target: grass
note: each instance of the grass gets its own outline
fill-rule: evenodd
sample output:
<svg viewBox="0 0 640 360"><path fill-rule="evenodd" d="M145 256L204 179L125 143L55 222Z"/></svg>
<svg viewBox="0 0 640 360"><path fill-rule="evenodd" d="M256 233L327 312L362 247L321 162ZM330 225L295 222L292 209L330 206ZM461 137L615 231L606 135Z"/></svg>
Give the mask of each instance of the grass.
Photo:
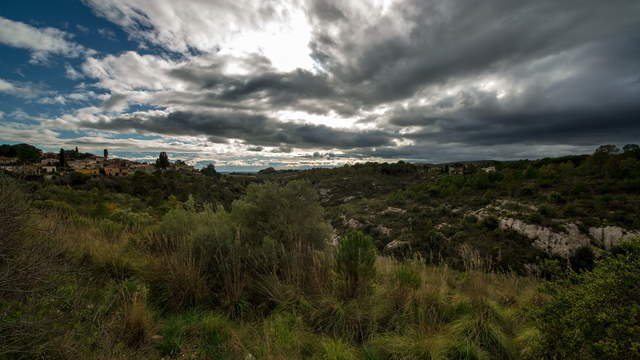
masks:
<svg viewBox="0 0 640 360"><path fill-rule="evenodd" d="M32 295L24 294L14 299L4 296L0 304L0 335L18 332L26 336L0 338L5 358L170 359L406 359L491 358L510 359L535 350L536 336L525 311L538 301L539 280L523 278L509 272L488 272L490 265L471 247L459 248L465 271L454 270L446 265L429 265L419 258L400 260L384 256L374 257L373 269L367 269L367 291L352 297L344 297L344 276L338 271L336 249L331 247L316 248L303 245L297 238L304 235L302 226L288 235L291 242L284 245L269 237L241 239L243 231L232 231L236 225L226 209L172 212L161 225L149 225L142 233L106 220L49 211L33 215L32 221L45 231L28 234L32 242L46 244L53 254L50 269L39 284L31 286ZM287 225L277 224L286 235ZM268 224L270 214L262 214Z"/></svg>

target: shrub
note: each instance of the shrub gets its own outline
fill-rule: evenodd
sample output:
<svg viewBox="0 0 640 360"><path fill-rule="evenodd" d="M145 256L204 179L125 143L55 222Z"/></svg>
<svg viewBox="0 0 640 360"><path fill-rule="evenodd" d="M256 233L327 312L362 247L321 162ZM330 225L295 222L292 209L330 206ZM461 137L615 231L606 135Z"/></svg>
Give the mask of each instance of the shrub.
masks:
<svg viewBox="0 0 640 360"><path fill-rule="evenodd" d="M127 293L123 294L125 298L124 311L124 322L123 335L129 345L137 346L146 343L151 335L153 324L153 315L147 305L147 295L148 291L145 287L141 287L132 294Z"/></svg>
<svg viewBox="0 0 640 360"><path fill-rule="evenodd" d="M491 231L497 229L499 226L499 219L494 216L489 216L485 218L484 218L481 223L484 228Z"/></svg>
<svg viewBox="0 0 640 360"><path fill-rule="evenodd" d="M593 251L589 246L583 246L576 250L576 252L570 257L570 261L572 269L577 272L587 271L591 271L593 269L595 258Z"/></svg>
<svg viewBox="0 0 640 360"><path fill-rule="evenodd" d="M376 250L372 238L358 231L352 231L343 237L339 244L336 259L337 263L337 271L342 277L345 283L346 297L355 297L364 294L368 291L371 281L375 275L375 270Z"/></svg>
<svg viewBox="0 0 640 360"><path fill-rule="evenodd" d="M537 315L538 325L543 336L543 346L548 354L554 354L555 358L572 359L640 359L640 239L635 239L622 245L622 249L618 249L610 255L597 262L593 271L574 275L570 283L558 282L553 288L553 298Z"/></svg>

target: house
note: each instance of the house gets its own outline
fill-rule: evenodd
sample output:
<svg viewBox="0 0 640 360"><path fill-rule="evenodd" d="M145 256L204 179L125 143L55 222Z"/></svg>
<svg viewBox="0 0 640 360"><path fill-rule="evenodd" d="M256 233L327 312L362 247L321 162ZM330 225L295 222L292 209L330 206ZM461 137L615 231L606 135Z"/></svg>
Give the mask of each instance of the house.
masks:
<svg viewBox="0 0 640 360"><path fill-rule="evenodd" d="M135 163L130 166L130 170L133 172L141 171L142 172L150 174L154 172L156 168L153 164Z"/></svg>
<svg viewBox="0 0 640 360"><path fill-rule="evenodd" d="M40 166L40 171L43 173L52 174L50 173L55 173L57 172L57 168L56 166L44 165L42 166Z"/></svg>
<svg viewBox="0 0 640 360"><path fill-rule="evenodd" d="M448 169L449 175L463 175L465 171L465 166L463 165L453 165L448 167L450 168Z"/></svg>
<svg viewBox="0 0 640 360"><path fill-rule="evenodd" d="M95 168L97 165L96 161L91 159L86 159L84 160L73 160L68 162L67 165L70 167L75 170L89 168Z"/></svg>
<svg viewBox="0 0 640 360"><path fill-rule="evenodd" d="M130 169L122 165L116 164L112 164L104 167L105 174L109 176L125 176L130 174L131 173Z"/></svg>
<svg viewBox="0 0 640 360"><path fill-rule="evenodd" d="M18 166L14 167L15 171L14 172L20 173L24 175L34 175L38 174L39 170L39 167L34 165L21 165L23 166Z"/></svg>
<svg viewBox="0 0 640 360"><path fill-rule="evenodd" d="M11 165L16 163L18 159L15 157L8 157L0 156L0 165Z"/></svg>
<svg viewBox="0 0 640 360"><path fill-rule="evenodd" d="M0 165L0 170L3 170L9 172L14 172L16 167L17 166L7 165Z"/></svg>
<svg viewBox="0 0 640 360"><path fill-rule="evenodd" d="M100 175L100 173L99 169L95 168L87 168L83 169L79 169L75 170L77 172L85 175L96 176Z"/></svg>
<svg viewBox="0 0 640 360"><path fill-rule="evenodd" d="M45 158L41 160L40 164L44 166L51 166L56 165L59 161L59 159L57 158Z"/></svg>
<svg viewBox="0 0 640 360"><path fill-rule="evenodd" d="M486 173L488 173L495 172L496 170L495 166L491 166L487 167L481 168L482 171Z"/></svg>

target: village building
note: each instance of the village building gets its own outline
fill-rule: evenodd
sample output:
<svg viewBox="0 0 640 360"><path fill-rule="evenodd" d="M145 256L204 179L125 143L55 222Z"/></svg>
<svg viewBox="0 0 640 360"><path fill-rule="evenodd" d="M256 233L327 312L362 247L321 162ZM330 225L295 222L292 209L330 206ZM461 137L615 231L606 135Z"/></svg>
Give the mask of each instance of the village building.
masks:
<svg viewBox="0 0 640 360"><path fill-rule="evenodd" d="M130 170L134 173L138 171L150 174L154 172L156 169L155 165L151 164L139 163L135 163L130 165Z"/></svg>
<svg viewBox="0 0 640 360"><path fill-rule="evenodd" d="M111 176L125 176L130 174L131 173L130 169L122 165L118 164L112 164L110 165L104 166L104 171L106 175Z"/></svg>
<svg viewBox="0 0 640 360"><path fill-rule="evenodd" d="M18 159L14 157L8 157L0 156L0 165L11 165L16 163Z"/></svg>
<svg viewBox="0 0 640 360"><path fill-rule="evenodd" d="M40 164L44 166L49 166L56 165L59 161L59 159L54 157L55 158L45 158L40 161Z"/></svg>
<svg viewBox="0 0 640 360"><path fill-rule="evenodd" d="M100 172L98 168L86 168L84 169L77 169L76 172L80 173L85 175L96 176L100 175Z"/></svg>
<svg viewBox="0 0 640 360"><path fill-rule="evenodd" d="M452 165L451 167L450 165L448 171L449 175L463 175L465 171L465 166L463 165Z"/></svg>
<svg viewBox="0 0 640 360"><path fill-rule="evenodd" d="M483 172L488 173L495 172L496 170L495 166L488 166L490 167L485 167L481 169Z"/></svg>
<svg viewBox="0 0 640 360"><path fill-rule="evenodd" d="M34 165L21 165L23 166L18 166L14 167L14 172L19 173L25 175L37 175L39 172L39 167Z"/></svg>
<svg viewBox="0 0 640 360"><path fill-rule="evenodd" d="M47 165L43 165L41 166L40 167L40 171L43 173L49 173L47 174L56 173L57 171L57 167L55 166Z"/></svg>
<svg viewBox="0 0 640 360"><path fill-rule="evenodd" d="M73 160L68 162L67 165L71 168L75 170L96 168L98 165L96 161L91 159L86 159L82 160Z"/></svg>
<svg viewBox="0 0 640 360"><path fill-rule="evenodd" d="M436 175L441 173L442 172L442 168L440 167L431 167L428 169L428 173L432 175Z"/></svg>

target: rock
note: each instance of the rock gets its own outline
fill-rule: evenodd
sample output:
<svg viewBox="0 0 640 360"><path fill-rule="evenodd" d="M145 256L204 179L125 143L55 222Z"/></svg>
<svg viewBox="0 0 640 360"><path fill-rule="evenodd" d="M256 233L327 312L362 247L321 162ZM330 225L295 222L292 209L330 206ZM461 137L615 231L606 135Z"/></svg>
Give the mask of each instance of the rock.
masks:
<svg viewBox="0 0 640 360"><path fill-rule="evenodd" d="M581 232L576 224L572 223L565 225L566 232L559 233L554 231L550 228L538 225L526 223L522 220L510 218L503 218L499 220L499 227L503 230L513 230L534 241L532 243L533 246L549 253L559 255L566 258L571 256L578 248L590 245L591 239L586 235Z"/></svg>
<svg viewBox="0 0 640 360"><path fill-rule="evenodd" d="M406 213L406 210L399 208L392 207L388 207L382 212L385 213L399 213L403 214Z"/></svg>
<svg viewBox="0 0 640 360"><path fill-rule="evenodd" d="M346 226L350 228L355 229L359 228L363 225L357 220L352 218L347 221L346 222Z"/></svg>
<svg viewBox="0 0 640 360"><path fill-rule="evenodd" d="M619 227L611 226L597 228L595 227L589 227L589 235L593 238L597 245L607 250L611 249L612 247L617 245L623 240L627 240L636 237L640 236L640 231L629 231Z"/></svg>
<svg viewBox="0 0 640 360"><path fill-rule="evenodd" d="M330 244L333 246L338 246L339 242L340 239L338 234L336 230L334 229L333 229L330 241Z"/></svg>
<svg viewBox="0 0 640 360"><path fill-rule="evenodd" d="M352 200L355 199L355 196L347 196L349 197L345 197L342 201L346 203L347 202Z"/></svg>
<svg viewBox="0 0 640 360"><path fill-rule="evenodd" d="M327 196L329 194L330 190L328 189L321 188L320 190L319 188L319 192L320 196Z"/></svg>
<svg viewBox="0 0 640 360"><path fill-rule="evenodd" d="M411 246L410 242L407 241L393 240L385 246L384 251L388 252L392 252L407 248Z"/></svg>
<svg viewBox="0 0 640 360"><path fill-rule="evenodd" d="M378 225L376 228L377 231L385 236L390 236L392 229L386 227L381 225Z"/></svg>

